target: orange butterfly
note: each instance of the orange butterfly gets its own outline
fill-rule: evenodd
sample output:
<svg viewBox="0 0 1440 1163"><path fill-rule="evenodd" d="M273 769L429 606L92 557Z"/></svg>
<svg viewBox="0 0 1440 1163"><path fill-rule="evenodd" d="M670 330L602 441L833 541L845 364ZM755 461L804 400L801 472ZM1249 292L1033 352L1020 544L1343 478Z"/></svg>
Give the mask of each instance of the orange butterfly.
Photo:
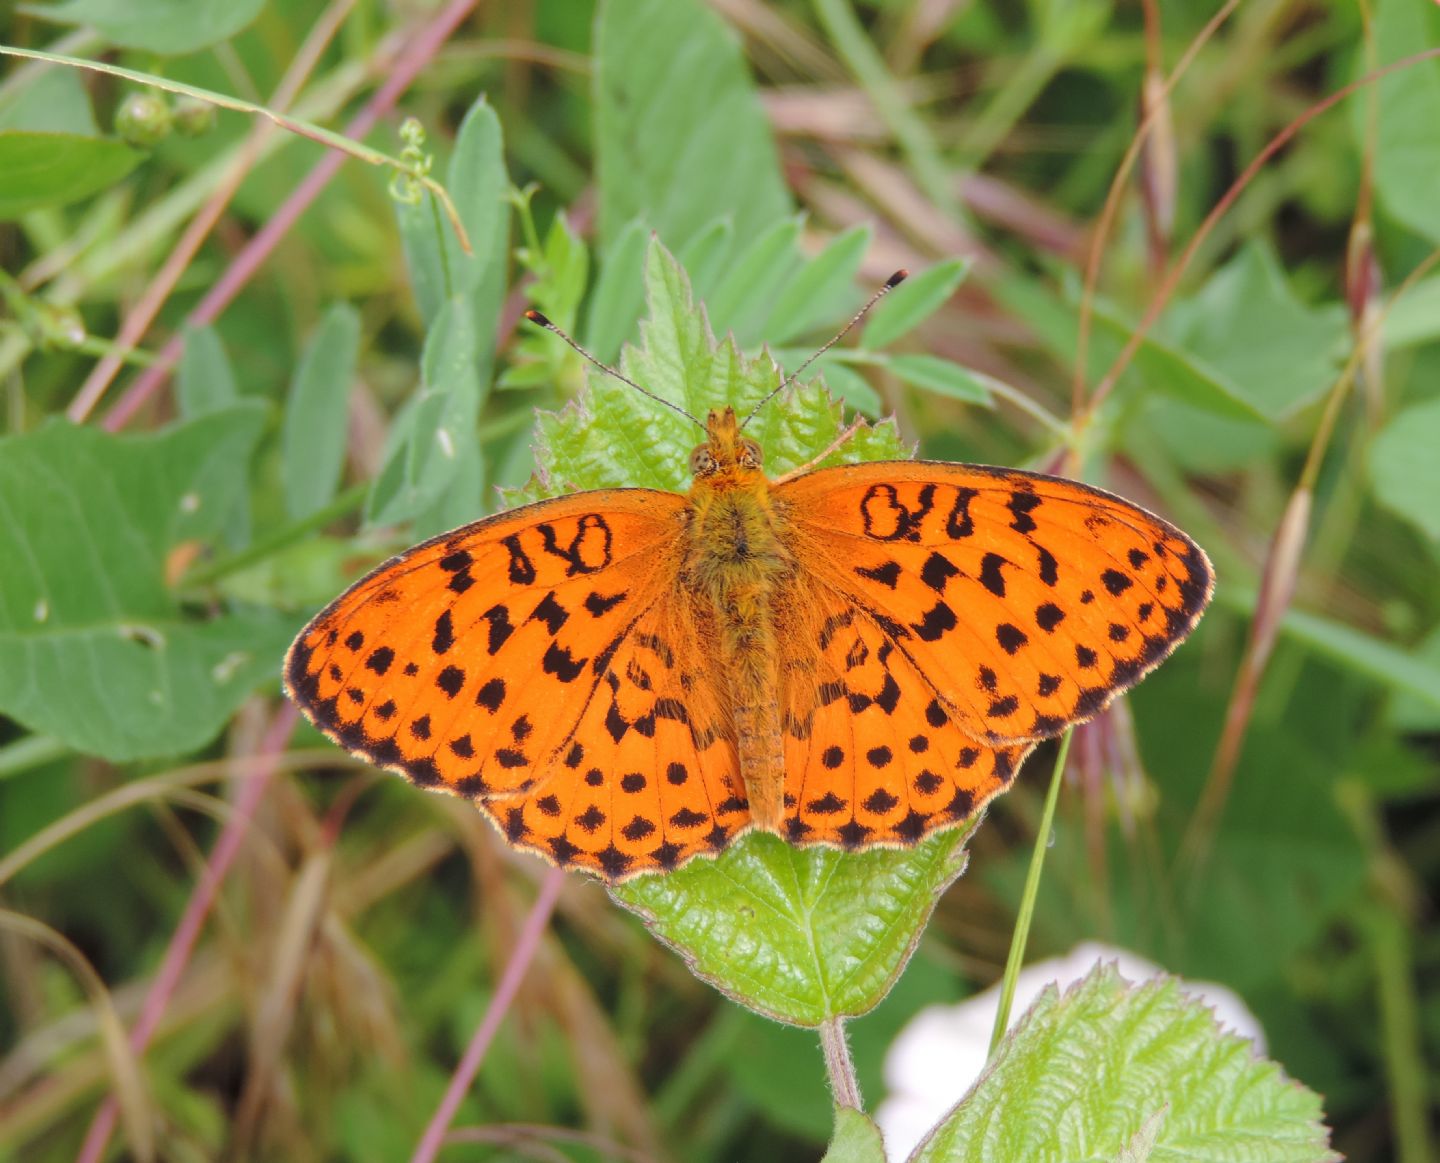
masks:
<svg viewBox="0 0 1440 1163"><path fill-rule="evenodd" d="M760 450L728 407L709 414L688 495L633 487L585 492L529 504L439 536L388 561L335 600L302 631L285 660L286 690L317 726L344 748L425 786L473 799L512 845L614 881L716 854L753 827L798 845L905 846L969 819L1010 783L1033 745L1097 714L1167 656L1195 625L1212 593L1212 569L1202 549L1171 524L1116 496L1072 481L1003 468L919 461L857 463L767 480Z"/></svg>

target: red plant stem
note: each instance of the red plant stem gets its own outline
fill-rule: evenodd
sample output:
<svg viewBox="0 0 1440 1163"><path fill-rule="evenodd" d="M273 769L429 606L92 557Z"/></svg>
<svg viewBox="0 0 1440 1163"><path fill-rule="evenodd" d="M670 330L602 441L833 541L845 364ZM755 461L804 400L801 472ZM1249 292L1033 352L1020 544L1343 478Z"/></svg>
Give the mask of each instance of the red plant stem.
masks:
<svg viewBox="0 0 1440 1163"><path fill-rule="evenodd" d="M513 950L489 1005L449 1083L445 1093L411 1158L411 1163L432 1163L444 1143L446 1134L458 1108L475 1077L492 1041L517 994L520 986L537 951L564 882L565 874L560 868L551 868L547 872L535 901L521 928Z"/></svg>
<svg viewBox="0 0 1440 1163"><path fill-rule="evenodd" d="M242 289L305 210L316 199L346 159L342 153L330 152L313 167L288 199L243 248L225 272L186 319L187 326L202 326L213 322ZM388 76L364 108L343 129L346 136L360 139L386 114L444 44L456 27L467 17L480 0L452 0L404 49ZM183 332L177 332L165 345L152 365L143 371L106 416L102 426L108 431L119 431L161 387L178 361L183 349Z"/></svg>
<svg viewBox="0 0 1440 1163"><path fill-rule="evenodd" d="M258 768L252 777L241 781L233 814L228 817L204 871L195 886L182 917L170 939L165 955L129 1037L130 1046L137 1055L144 1051L155 1032L189 962L196 943L229 868L240 851L254 817L298 721L298 711L289 702L279 709L260 743L259 754L273 761ZM119 1108L113 1096L106 1098L93 1118L77 1158L77 1163L99 1163L114 1128Z"/></svg>

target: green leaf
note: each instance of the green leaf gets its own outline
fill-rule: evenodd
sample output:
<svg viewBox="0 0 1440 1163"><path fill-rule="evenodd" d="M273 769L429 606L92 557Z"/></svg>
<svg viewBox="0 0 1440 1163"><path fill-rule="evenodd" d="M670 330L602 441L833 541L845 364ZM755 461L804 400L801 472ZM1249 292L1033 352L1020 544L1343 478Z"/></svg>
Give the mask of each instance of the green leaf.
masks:
<svg viewBox="0 0 1440 1163"><path fill-rule="evenodd" d="M265 612L240 610L205 619L184 612L166 583L167 558L180 543L213 541L245 492L248 463L264 426L265 407L256 402L218 411L152 435L122 437L54 421L32 433L0 439L0 559L8 563L0 595L0 712L80 751L118 762L188 752L209 742L257 684L273 679L295 624Z"/></svg>
<svg viewBox="0 0 1440 1163"><path fill-rule="evenodd" d="M671 248L681 248L718 218L731 217L737 239L746 244L792 210L770 125L745 64L737 38L710 6L697 0L601 0L595 34L595 148L598 170L600 235L606 251L633 219L643 218Z"/></svg>
<svg viewBox="0 0 1440 1163"><path fill-rule="evenodd" d="M44 5L23 5L22 11L56 22L92 26L114 45L170 56L184 55L226 40L248 26L260 12L265 0L67 0L63 3Z"/></svg>
<svg viewBox="0 0 1440 1163"><path fill-rule="evenodd" d="M1371 486L1380 503L1413 525L1433 541L1440 542L1440 399L1433 399L1405 409L1394 417L1375 438L1369 449L1368 464Z"/></svg>
<svg viewBox="0 0 1440 1163"><path fill-rule="evenodd" d="M718 332L734 331L743 346L761 338L758 329L769 312L771 300L801 260L796 245L800 236L801 220L797 217L791 217L775 223L746 248L729 267L721 281L705 302L712 327Z"/></svg>
<svg viewBox="0 0 1440 1163"><path fill-rule="evenodd" d="M1242 421L1257 421L1261 412L1215 369L1202 364L1190 353L1163 342L1151 332L1137 347L1132 375L1121 380L1122 384L1142 383L1145 392L1161 392L1216 415ZM1073 367L1078 355L1079 307L1037 279L1023 274L1012 274L992 281L992 289L1003 305L1024 321L1065 367ZM1102 301L1096 303L1087 360L1087 383L1094 384L1104 375L1133 334L1133 324ZM1075 299L1079 288L1071 288Z"/></svg>
<svg viewBox="0 0 1440 1163"><path fill-rule="evenodd" d="M1431 342L1440 337L1440 277L1433 277L1414 284L1387 304L1383 324L1384 345L1387 351L1394 351Z"/></svg>
<svg viewBox="0 0 1440 1163"><path fill-rule="evenodd" d="M459 297L447 301L428 332L422 360L422 384L392 425L384 466L372 489L366 511L369 524L389 524L412 520L436 503L457 478L462 459L480 457L476 428L483 391L477 369L478 339L469 302Z"/></svg>
<svg viewBox="0 0 1440 1163"><path fill-rule="evenodd" d="M1385 209L1399 221L1434 242L1440 241L1440 203L1434 196L1434 176L1440 169L1440 65L1429 59L1394 73L1377 83L1378 105L1372 125L1363 97L1354 103L1356 135L1362 149L1373 149L1376 192ZM1440 23L1433 5L1414 4L1407 0L1381 0L1374 8L1374 38L1378 65L1390 64L1440 40ZM1357 76L1373 67L1363 54L1356 59Z"/></svg>
<svg viewBox="0 0 1440 1163"><path fill-rule="evenodd" d="M281 436L282 472L288 514L297 520L320 510L333 499L342 474L347 437L348 404L356 370L361 334L360 315L350 304L337 303L326 313L302 354L291 383Z"/></svg>
<svg viewBox="0 0 1440 1163"><path fill-rule="evenodd" d="M845 1106L836 1110L835 1126L831 1141L822 1163L885 1163L885 1152L879 1128L862 1112Z"/></svg>
<svg viewBox="0 0 1440 1163"><path fill-rule="evenodd" d="M764 325L763 340L772 345L785 344L798 338L820 322L829 320L844 312L855 296L853 284L874 233L868 223L852 228L835 237L818 256L808 262L789 280Z"/></svg>
<svg viewBox="0 0 1440 1163"><path fill-rule="evenodd" d="M232 365L217 331L210 325L186 327L184 334L182 353L177 373L176 395L181 417L189 419L234 405L240 397Z"/></svg>
<svg viewBox="0 0 1440 1163"><path fill-rule="evenodd" d="M1344 309L1339 303L1313 309L1297 300L1277 259L1265 244L1252 243L1212 276L1198 295L1171 308L1167 331L1193 357L1219 372L1240 396L1269 418L1279 419L1321 395L1334 381L1348 338Z"/></svg>
<svg viewBox="0 0 1440 1163"><path fill-rule="evenodd" d="M695 296L704 301L718 283L729 263L734 242L734 227L729 217L714 221L693 236L677 253L681 265L689 274Z"/></svg>
<svg viewBox="0 0 1440 1163"><path fill-rule="evenodd" d="M583 412L573 407L558 414L540 413L537 419L537 462L547 480L528 486L521 499L536 499L579 488L643 486L682 491L689 485L688 453L704 435L696 424L593 369L589 372ZM652 241L645 263L649 316L642 326L643 346L624 350L620 368L641 386L702 420L710 409L732 404L743 415L779 384L779 372L768 359L746 360L731 341L717 344L693 298L685 272L661 244ZM833 442L842 427L841 409L816 383L808 381L770 402L748 429L763 446L767 471L777 476L806 462ZM825 462L905 456L892 424L861 428L849 444Z"/></svg>
<svg viewBox="0 0 1440 1163"><path fill-rule="evenodd" d="M796 849L768 833L749 835L712 862L696 861L664 877L640 877L610 889L612 897L638 914L659 939L679 952L693 973L746 1007L779 1021L813 1028L830 1017L865 1014L882 1000L913 953L938 896L964 870L966 829L957 829L934 836L909 851L879 850L848 854L826 849Z"/></svg>
<svg viewBox="0 0 1440 1163"><path fill-rule="evenodd" d="M862 345L871 350L878 350L894 342L918 326L950 299L966 276L971 266L969 259L952 259L938 263L917 275L913 275L887 294L868 316L862 335Z"/></svg>
<svg viewBox="0 0 1440 1163"><path fill-rule="evenodd" d="M1340 1158L1330 1150L1318 1095L1287 1078L1278 1065L1256 1056L1250 1041L1221 1031L1208 1008L1182 994L1175 979L1162 978L1137 986L1127 985L1112 966L1101 966L1062 995L1051 986L1020 1022L975 1085L911 1157L911 1163L1009 1163L1071 1163L1076 1160L1142 1158L1154 1163L1183 1163L1202 1158L1212 1163L1321 1163Z"/></svg>
<svg viewBox="0 0 1440 1163"><path fill-rule="evenodd" d="M0 188L0 220L10 220L37 208L65 205L86 198L117 183L141 161L144 155L116 139L66 133L49 133L9 130L0 132L0 172L6 176Z"/></svg>
<svg viewBox="0 0 1440 1163"><path fill-rule="evenodd" d="M939 395L985 406L992 406L991 393L985 382L991 378L943 358L920 354L902 354L884 358L882 365L905 381Z"/></svg>
<svg viewBox="0 0 1440 1163"><path fill-rule="evenodd" d="M72 134L92 138L100 135L79 70L60 66L36 70L21 84L8 83L0 97L0 130L22 130L44 133Z"/></svg>
<svg viewBox="0 0 1440 1163"><path fill-rule="evenodd" d="M879 416L884 406L881 397L865 378L839 359L823 357L814 365L823 376L826 384L834 394L852 408L868 416ZM797 366L806 357L802 356L795 361Z"/></svg>
<svg viewBox="0 0 1440 1163"><path fill-rule="evenodd" d="M610 363L616 358L625 339L631 334L644 306L643 275L650 232L640 219L627 224L609 245L602 257L599 276L588 303L584 333L586 346L602 363Z"/></svg>

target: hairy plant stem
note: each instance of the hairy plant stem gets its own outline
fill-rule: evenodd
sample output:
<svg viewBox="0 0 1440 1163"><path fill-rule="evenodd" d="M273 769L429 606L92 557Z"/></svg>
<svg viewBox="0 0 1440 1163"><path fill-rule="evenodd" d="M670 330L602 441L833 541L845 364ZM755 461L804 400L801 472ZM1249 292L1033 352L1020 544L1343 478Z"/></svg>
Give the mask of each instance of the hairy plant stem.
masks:
<svg viewBox="0 0 1440 1163"><path fill-rule="evenodd" d="M862 1100L845 1030L843 1017L833 1016L825 1020L819 1028L822 1051L835 1105L839 1107L863 1110Z"/></svg>

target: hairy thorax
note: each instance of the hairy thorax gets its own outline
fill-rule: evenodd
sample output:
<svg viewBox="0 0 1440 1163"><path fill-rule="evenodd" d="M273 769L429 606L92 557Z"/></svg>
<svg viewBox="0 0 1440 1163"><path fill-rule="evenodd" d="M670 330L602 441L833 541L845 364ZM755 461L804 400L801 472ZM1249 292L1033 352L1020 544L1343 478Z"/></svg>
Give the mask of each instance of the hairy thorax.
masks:
<svg viewBox="0 0 1440 1163"><path fill-rule="evenodd" d="M695 597L712 611L720 645L720 676L730 687L742 779L752 815L760 827L778 831L783 814L783 746L779 700L779 647L776 631L776 603L794 578L796 563L787 543L788 524L782 506L778 508L761 471L750 469L732 469L696 483L691 492L692 517L685 575Z"/></svg>

